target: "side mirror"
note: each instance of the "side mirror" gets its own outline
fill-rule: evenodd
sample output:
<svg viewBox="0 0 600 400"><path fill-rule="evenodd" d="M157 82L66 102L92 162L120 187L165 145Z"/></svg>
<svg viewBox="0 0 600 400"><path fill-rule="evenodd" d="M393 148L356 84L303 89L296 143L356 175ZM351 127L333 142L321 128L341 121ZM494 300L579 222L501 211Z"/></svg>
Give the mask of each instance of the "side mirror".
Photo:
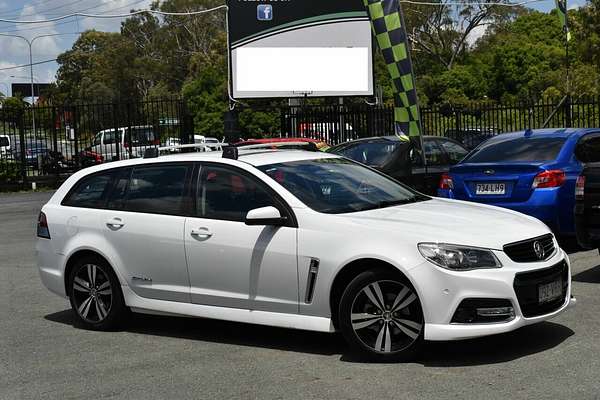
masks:
<svg viewBox="0 0 600 400"><path fill-rule="evenodd" d="M251 210L246 214L245 224L251 226L262 226L260 225L269 226L282 226L287 222L287 218L281 216L281 214L277 208L270 206Z"/></svg>

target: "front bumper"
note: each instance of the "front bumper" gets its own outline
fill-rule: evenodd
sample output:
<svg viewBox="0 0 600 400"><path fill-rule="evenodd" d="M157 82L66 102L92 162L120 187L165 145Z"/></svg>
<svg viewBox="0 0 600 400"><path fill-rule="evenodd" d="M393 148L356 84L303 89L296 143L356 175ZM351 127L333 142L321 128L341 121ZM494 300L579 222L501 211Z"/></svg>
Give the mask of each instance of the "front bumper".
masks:
<svg viewBox="0 0 600 400"><path fill-rule="evenodd" d="M425 320L424 336L426 340L438 341L466 339L507 332L532 324L553 318L575 303L575 299L571 297L571 277L570 264L567 256L559 247L555 254L548 260L544 262L528 263L514 263L503 251L495 251L496 256L503 263L503 268L459 272L446 270L426 262L411 271L413 282L417 283L416 287L422 304ZM521 309L514 287L515 276L519 273L543 270L560 264L564 259L568 268L568 283L563 303L546 314L529 317L525 317ZM514 318L506 322L484 323L450 323L458 307L464 299L479 299L488 298L509 300L512 304L515 314ZM425 284L418 285L419 281Z"/></svg>

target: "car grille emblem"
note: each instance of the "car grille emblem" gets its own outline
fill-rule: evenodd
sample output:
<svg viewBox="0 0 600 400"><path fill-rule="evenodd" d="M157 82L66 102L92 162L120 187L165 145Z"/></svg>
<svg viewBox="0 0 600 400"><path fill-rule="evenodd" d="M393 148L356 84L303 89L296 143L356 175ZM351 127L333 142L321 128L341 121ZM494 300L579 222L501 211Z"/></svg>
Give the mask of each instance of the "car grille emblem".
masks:
<svg viewBox="0 0 600 400"><path fill-rule="evenodd" d="M541 242L539 241L535 241L533 245L533 248L538 260L543 260L545 256L545 250Z"/></svg>
<svg viewBox="0 0 600 400"><path fill-rule="evenodd" d="M495 174L495 171L491 169L487 169L489 170L485 170L484 173L484 174L488 175L492 175Z"/></svg>

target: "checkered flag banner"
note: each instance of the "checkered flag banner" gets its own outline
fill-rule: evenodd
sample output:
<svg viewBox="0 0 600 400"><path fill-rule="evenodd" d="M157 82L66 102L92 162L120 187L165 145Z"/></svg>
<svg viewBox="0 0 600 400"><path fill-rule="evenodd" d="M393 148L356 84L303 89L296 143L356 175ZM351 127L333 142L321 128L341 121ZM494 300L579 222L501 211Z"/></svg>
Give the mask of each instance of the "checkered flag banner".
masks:
<svg viewBox="0 0 600 400"><path fill-rule="evenodd" d="M414 77L402 11L398 0L363 0L371 20L371 25L379 47L382 52L394 85L394 97L395 109L394 114L396 126L396 134L403 134L412 137L419 137L422 131Z"/></svg>

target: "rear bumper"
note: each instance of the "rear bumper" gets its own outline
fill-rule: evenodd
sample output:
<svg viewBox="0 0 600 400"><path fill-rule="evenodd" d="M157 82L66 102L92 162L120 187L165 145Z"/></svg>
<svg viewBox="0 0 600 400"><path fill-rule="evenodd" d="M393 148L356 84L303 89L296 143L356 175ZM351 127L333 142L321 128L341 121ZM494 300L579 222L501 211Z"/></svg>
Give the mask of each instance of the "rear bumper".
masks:
<svg viewBox="0 0 600 400"><path fill-rule="evenodd" d="M63 263L64 260L62 256L56 253L52 247L51 240L38 238L36 244L36 255L38 268L41 280L48 290L62 297L67 297L65 290L64 272L60 267Z"/></svg>

